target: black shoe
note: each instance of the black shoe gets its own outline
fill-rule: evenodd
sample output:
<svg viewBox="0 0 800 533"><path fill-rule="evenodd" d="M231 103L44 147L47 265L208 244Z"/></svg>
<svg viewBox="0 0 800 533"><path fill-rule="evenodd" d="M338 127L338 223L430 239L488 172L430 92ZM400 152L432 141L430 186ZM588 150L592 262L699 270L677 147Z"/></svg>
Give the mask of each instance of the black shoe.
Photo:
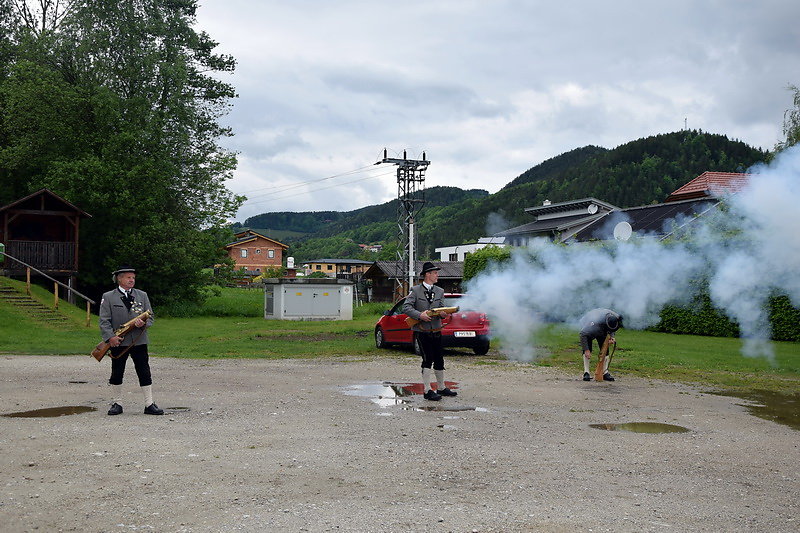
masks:
<svg viewBox="0 0 800 533"><path fill-rule="evenodd" d="M591 378L589 373L587 372L586 371L583 375L583 381L590 381Z"/></svg>
<svg viewBox="0 0 800 533"><path fill-rule="evenodd" d="M116 403L113 403L108 411L107 415L118 415L123 413L123 409L121 405L115 402Z"/></svg>
<svg viewBox="0 0 800 533"><path fill-rule="evenodd" d="M450 388L445 388L437 390L437 394L441 396L445 396L452 397L457 396L458 393L449 389Z"/></svg>
<svg viewBox="0 0 800 533"><path fill-rule="evenodd" d="M164 411L158 407L155 403L152 403L144 409L144 414L157 415L163 415Z"/></svg>
<svg viewBox="0 0 800 533"><path fill-rule="evenodd" d="M437 401L441 400L441 395L439 394L435 391L431 389L424 394L424 399L432 401Z"/></svg>
<svg viewBox="0 0 800 533"><path fill-rule="evenodd" d="M603 376L603 380L606 381L615 381L615 378L608 372L606 372Z"/></svg>

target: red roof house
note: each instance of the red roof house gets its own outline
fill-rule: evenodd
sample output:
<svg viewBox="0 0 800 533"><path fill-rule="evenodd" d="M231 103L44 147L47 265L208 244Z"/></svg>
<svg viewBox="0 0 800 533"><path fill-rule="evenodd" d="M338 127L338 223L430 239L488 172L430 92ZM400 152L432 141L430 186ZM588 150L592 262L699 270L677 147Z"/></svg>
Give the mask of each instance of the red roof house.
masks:
<svg viewBox="0 0 800 533"><path fill-rule="evenodd" d="M235 234L236 240L226 245L225 247L237 270L243 268L249 273L258 275L271 268L283 266L283 254L289 246L251 230L244 230Z"/></svg>
<svg viewBox="0 0 800 533"><path fill-rule="evenodd" d="M739 192L747 183L751 175L742 173L716 172L706 171L696 178L692 180L670 194L665 201L670 202L693 199L713 197L718 197L730 193Z"/></svg>

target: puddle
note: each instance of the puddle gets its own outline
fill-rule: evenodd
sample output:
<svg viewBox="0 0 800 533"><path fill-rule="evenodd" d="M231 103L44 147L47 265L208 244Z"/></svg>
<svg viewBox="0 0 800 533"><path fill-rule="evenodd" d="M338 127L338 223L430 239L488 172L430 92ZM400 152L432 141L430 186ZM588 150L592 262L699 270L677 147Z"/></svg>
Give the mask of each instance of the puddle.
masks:
<svg viewBox="0 0 800 533"><path fill-rule="evenodd" d="M479 407L469 406L449 406L438 404L434 405L408 405L402 408L407 410L426 411L460 412L465 411L488 412L488 409Z"/></svg>
<svg viewBox="0 0 800 533"><path fill-rule="evenodd" d="M589 424L590 427L597 429L612 431L625 431L637 433L684 433L691 430L681 426L662 423L640 422L633 422L631 423L625 423Z"/></svg>
<svg viewBox="0 0 800 533"><path fill-rule="evenodd" d="M768 420L791 427L796 430L800 430L800 393L791 394L767 391L755 391L748 393L742 393L730 391L711 391L710 394L739 398L750 403L737 404L747 408L750 414Z"/></svg>
<svg viewBox="0 0 800 533"><path fill-rule="evenodd" d="M38 418L41 417L57 417L85 413L95 411L98 409L94 407L82 406L66 406L64 407L60 407L46 408L34 410L5 414L1 416L8 417Z"/></svg>
<svg viewBox="0 0 800 533"><path fill-rule="evenodd" d="M381 407L387 407L400 406L402 410L457 412L467 411L488 412L486 408L471 406L452 406L442 402L437 402L429 404L421 404L411 401L409 397L417 395L421 396L424 392L422 383L405 383L384 382L380 383L351 385L343 390L346 395L365 397ZM453 390L458 390L458 382L445 381L445 386Z"/></svg>
<svg viewBox="0 0 800 533"><path fill-rule="evenodd" d="M68 382L71 384L86 384L89 382L85 381L72 380Z"/></svg>

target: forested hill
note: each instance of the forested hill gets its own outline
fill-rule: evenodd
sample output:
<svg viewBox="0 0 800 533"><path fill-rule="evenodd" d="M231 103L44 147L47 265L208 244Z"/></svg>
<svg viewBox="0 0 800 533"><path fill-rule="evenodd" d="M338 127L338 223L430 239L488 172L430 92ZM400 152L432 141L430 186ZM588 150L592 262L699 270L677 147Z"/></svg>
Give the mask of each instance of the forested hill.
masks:
<svg viewBox="0 0 800 533"><path fill-rule="evenodd" d="M326 211L312 212L273 212L265 213L248 218L241 224L236 223L233 227L268 228L274 230L285 230L323 236L335 235L356 226L360 226L389 221L395 222L397 217L397 199L381 204L370 206L347 212ZM461 203L474 198L485 198L490 194L484 190L465 190L455 187L437 186L425 190L426 207L438 207Z"/></svg>
<svg viewBox="0 0 800 533"><path fill-rule="evenodd" d="M514 178L498 192L490 195L483 191L465 191L452 187L434 187L426 191L426 203L417 220L418 237L421 257L434 258L434 248L472 242L478 238L529 221L524 209L547 200L558 202L587 197L595 197L621 207L627 207L662 202L669 193L706 171L742 172L754 164L765 160L768 153L726 136L693 129L638 139L612 149L589 146L572 150L541 163ZM389 255L397 241L396 199L390 202L345 213L327 213L308 240L288 243L292 246L290 252L302 261L318 256L351 257L358 253L357 243L384 243ZM244 225L254 227L278 227L274 224L264 224L260 218L284 214L268 213L247 220ZM296 213L299 220L310 213ZM297 230L300 226L282 228Z"/></svg>

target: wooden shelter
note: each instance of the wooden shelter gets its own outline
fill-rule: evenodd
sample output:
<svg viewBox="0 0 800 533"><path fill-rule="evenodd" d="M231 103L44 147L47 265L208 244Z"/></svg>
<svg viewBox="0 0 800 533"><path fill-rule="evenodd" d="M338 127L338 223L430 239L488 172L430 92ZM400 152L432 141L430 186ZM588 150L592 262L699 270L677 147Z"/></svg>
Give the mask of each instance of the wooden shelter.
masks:
<svg viewBox="0 0 800 533"><path fill-rule="evenodd" d="M79 237L79 227L81 219L92 216L46 188L40 190L0 208L0 242L5 243L5 250L8 255L26 263L55 278L67 279L69 286L73 286L78 271L79 257L78 251ZM1 264L5 275L23 275L26 270L24 266L10 259L5 259Z"/></svg>

